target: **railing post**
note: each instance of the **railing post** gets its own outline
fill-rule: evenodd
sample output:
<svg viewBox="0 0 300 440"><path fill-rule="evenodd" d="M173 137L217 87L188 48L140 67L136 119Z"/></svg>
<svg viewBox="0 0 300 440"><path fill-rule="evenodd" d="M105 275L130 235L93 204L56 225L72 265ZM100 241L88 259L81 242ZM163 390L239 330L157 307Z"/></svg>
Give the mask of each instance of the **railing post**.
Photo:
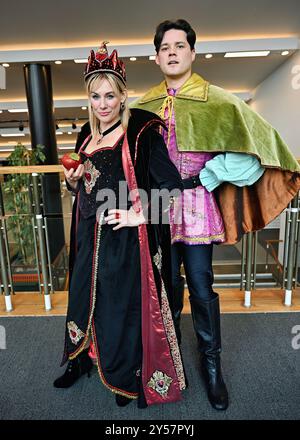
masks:
<svg viewBox="0 0 300 440"><path fill-rule="evenodd" d="M300 237L300 208L299 210L299 214L297 222L298 224L297 230L296 247L295 267L295 280L296 286L297 286L299 274L299 270L300 268L298 263L299 259Z"/></svg>
<svg viewBox="0 0 300 440"><path fill-rule="evenodd" d="M246 277L244 297L244 306L246 307L250 307L251 305L251 284L252 266L253 244L253 232L249 232L248 234L247 232L246 251Z"/></svg>
<svg viewBox="0 0 300 440"><path fill-rule="evenodd" d="M3 235L5 247L7 258L7 264L8 274L11 292L11 294L14 294L14 290L12 274L10 259L9 245L8 240L7 228L5 216L5 212L3 198L2 189L0 184L0 214L3 218L2 225L3 231Z"/></svg>
<svg viewBox="0 0 300 440"><path fill-rule="evenodd" d="M1 218L0 237L0 253L1 275L3 288L4 292L6 309L9 312L13 310L11 298L12 284L12 279L10 267L10 263L9 250L7 242L7 238L5 221L4 216L5 215L4 208L1 184L0 187L0 214Z"/></svg>
<svg viewBox="0 0 300 440"><path fill-rule="evenodd" d="M45 233L46 247L48 262L49 262L48 267L49 271L50 283L51 290L53 293L54 287L53 282L53 278L51 264L51 258L49 250L50 248L49 240L48 227L47 217L44 217L44 227Z"/></svg>
<svg viewBox="0 0 300 440"><path fill-rule="evenodd" d="M2 282L4 291L6 308L7 312L12 311L12 305L10 292L8 278L7 264L5 252L5 245L3 237L3 219L1 219L1 223L0 242L0 254L1 272Z"/></svg>
<svg viewBox="0 0 300 440"><path fill-rule="evenodd" d="M33 213L32 220L33 239L34 243L34 250L36 262L36 266L38 277L39 289L40 293L42 293L42 289L41 282L42 284L40 269L39 265L38 246L36 232L35 218Z"/></svg>
<svg viewBox="0 0 300 440"><path fill-rule="evenodd" d="M288 306L292 306L292 295L293 281L295 258L295 248L297 244L295 239L296 235L297 219L299 210L298 203L298 194L292 201L289 209L290 215L290 223L288 240L287 261L287 275L285 293L284 305Z"/></svg>
<svg viewBox="0 0 300 440"><path fill-rule="evenodd" d="M299 269L298 262L299 258L300 238L300 197L298 200L298 214L296 230L296 235L295 242L296 240L295 249L295 268L294 272L295 286L297 286L298 278L298 273Z"/></svg>
<svg viewBox="0 0 300 440"><path fill-rule="evenodd" d="M51 299L48 284L48 264L51 264L47 260L47 254L45 238L44 223L40 202L40 195L38 179L38 173L32 173L33 185L33 191L34 205L35 217L38 234L40 255L41 259L41 267L43 279L42 285L44 289L45 310L51 310Z"/></svg>
<svg viewBox="0 0 300 440"><path fill-rule="evenodd" d="M257 269L257 257L258 239L258 231L257 231L253 232L254 247L253 250L253 284L252 286L254 291L256 289L256 285Z"/></svg>
<svg viewBox="0 0 300 440"><path fill-rule="evenodd" d="M9 257L8 248L6 240L7 238L6 233L6 229L4 215L5 215L4 208L1 184L0 187L0 214L1 218L0 237L0 255L1 271L2 285L4 292L6 312L11 312L13 309L11 299L11 293L10 289L12 286L11 281L9 284L9 277L11 280L11 274L9 266Z"/></svg>
<svg viewBox="0 0 300 440"><path fill-rule="evenodd" d="M241 263L241 273L240 286L240 290L242 290L244 289L245 279L245 265L246 257L245 259L246 241L246 235L245 233L242 237L242 244Z"/></svg>
<svg viewBox="0 0 300 440"><path fill-rule="evenodd" d="M285 214L285 225L284 234L283 255L283 265L282 284L282 288L285 289L286 285L286 273L287 267L288 247L288 241L290 225L290 210L291 204L290 202L287 209L286 207Z"/></svg>

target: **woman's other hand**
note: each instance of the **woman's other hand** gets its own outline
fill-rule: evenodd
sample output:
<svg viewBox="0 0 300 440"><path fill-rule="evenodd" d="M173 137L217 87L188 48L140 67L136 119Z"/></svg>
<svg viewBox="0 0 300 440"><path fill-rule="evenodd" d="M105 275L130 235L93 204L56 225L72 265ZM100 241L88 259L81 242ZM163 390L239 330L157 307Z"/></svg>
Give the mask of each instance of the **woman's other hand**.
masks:
<svg viewBox="0 0 300 440"><path fill-rule="evenodd" d="M129 210L113 209L109 210L108 215L104 220L109 224L114 224L118 225L114 227L113 230L117 230L124 227L135 227L141 224L145 223L145 218L143 212L137 213L134 210L132 206Z"/></svg>

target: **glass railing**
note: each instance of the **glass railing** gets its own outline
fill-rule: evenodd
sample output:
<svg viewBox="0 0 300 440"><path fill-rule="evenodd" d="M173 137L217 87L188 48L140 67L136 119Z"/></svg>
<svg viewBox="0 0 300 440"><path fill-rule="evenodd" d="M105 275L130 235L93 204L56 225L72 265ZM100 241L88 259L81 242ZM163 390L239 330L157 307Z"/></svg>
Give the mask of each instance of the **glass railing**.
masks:
<svg viewBox="0 0 300 440"><path fill-rule="evenodd" d="M50 166L11 167L4 167L0 169L1 185L0 198L1 232L0 237L1 291L5 296L6 310L12 309L11 295L20 292L39 292L45 295L45 309L51 309L51 300L50 293L67 290L68 284L68 260L72 202L72 196L66 188L61 165L52 165ZM21 174L21 186L18 180Z"/></svg>
<svg viewBox="0 0 300 440"><path fill-rule="evenodd" d="M1 293L5 295L6 311L12 310L11 296L20 292L39 292L44 295L45 310L51 310L51 293L62 292L68 289L69 274L68 267L70 231L73 196L66 188L62 166L58 165L50 166L8 167L0 167L0 209L1 231L0 235ZM278 219L261 231L246 234L239 243L229 246L214 246L214 287L231 288L239 288L245 292L244 306L251 306L251 290L263 288L275 288L284 289L284 302L287 306L291 304L292 290L300 284L299 264L300 222L300 200L298 194ZM19 174L26 175L25 183L20 188L12 179L18 179Z"/></svg>

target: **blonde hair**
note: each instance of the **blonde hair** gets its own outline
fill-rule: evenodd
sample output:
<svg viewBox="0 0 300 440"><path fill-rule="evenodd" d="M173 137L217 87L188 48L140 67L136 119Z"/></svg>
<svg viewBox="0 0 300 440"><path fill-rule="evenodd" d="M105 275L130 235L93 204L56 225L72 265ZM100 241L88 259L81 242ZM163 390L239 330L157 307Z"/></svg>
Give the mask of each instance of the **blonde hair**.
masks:
<svg viewBox="0 0 300 440"><path fill-rule="evenodd" d="M86 81L86 88L88 96L90 99L90 93L98 88L100 83L104 80L107 80L111 86L114 92L118 95L126 94L126 87L120 79L116 75L109 73L98 73L90 76ZM89 98L88 111L89 109L89 119L91 130L92 135L95 136L99 132L100 128L100 123L99 119L95 116ZM128 127L128 123L130 116L130 112L128 104L127 95L124 102L124 108L120 110L120 117L122 126L125 131Z"/></svg>

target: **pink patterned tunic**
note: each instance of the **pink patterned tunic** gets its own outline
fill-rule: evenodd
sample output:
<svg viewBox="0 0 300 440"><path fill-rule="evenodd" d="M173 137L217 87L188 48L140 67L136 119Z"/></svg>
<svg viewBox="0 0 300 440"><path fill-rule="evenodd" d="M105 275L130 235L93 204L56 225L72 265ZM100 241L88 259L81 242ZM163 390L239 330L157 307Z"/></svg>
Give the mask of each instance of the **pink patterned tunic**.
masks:
<svg viewBox="0 0 300 440"><path fill-rule="evenodd" d="M184 190L181 196L176 199L174 204L170 210L170 220L172 243L178 242L182 242L188 245L208 244L214 242L224 242L225 238L224 227L221 215L216 202L213 192L208 192L202 185L196 188ZM179 152L177 146L175 127L175 113L173 108L171 122L169 126L169 108L167 107L164 114L165 123L170 128L169 137L166 131L164 133L164 138L168 148L170 158L176 166L183 180L199 173L201 169L205 167L205 163L214 157L213 153L185 152ZM174 96L177 91L173 89L168 89L169 95Z"/></svg>

